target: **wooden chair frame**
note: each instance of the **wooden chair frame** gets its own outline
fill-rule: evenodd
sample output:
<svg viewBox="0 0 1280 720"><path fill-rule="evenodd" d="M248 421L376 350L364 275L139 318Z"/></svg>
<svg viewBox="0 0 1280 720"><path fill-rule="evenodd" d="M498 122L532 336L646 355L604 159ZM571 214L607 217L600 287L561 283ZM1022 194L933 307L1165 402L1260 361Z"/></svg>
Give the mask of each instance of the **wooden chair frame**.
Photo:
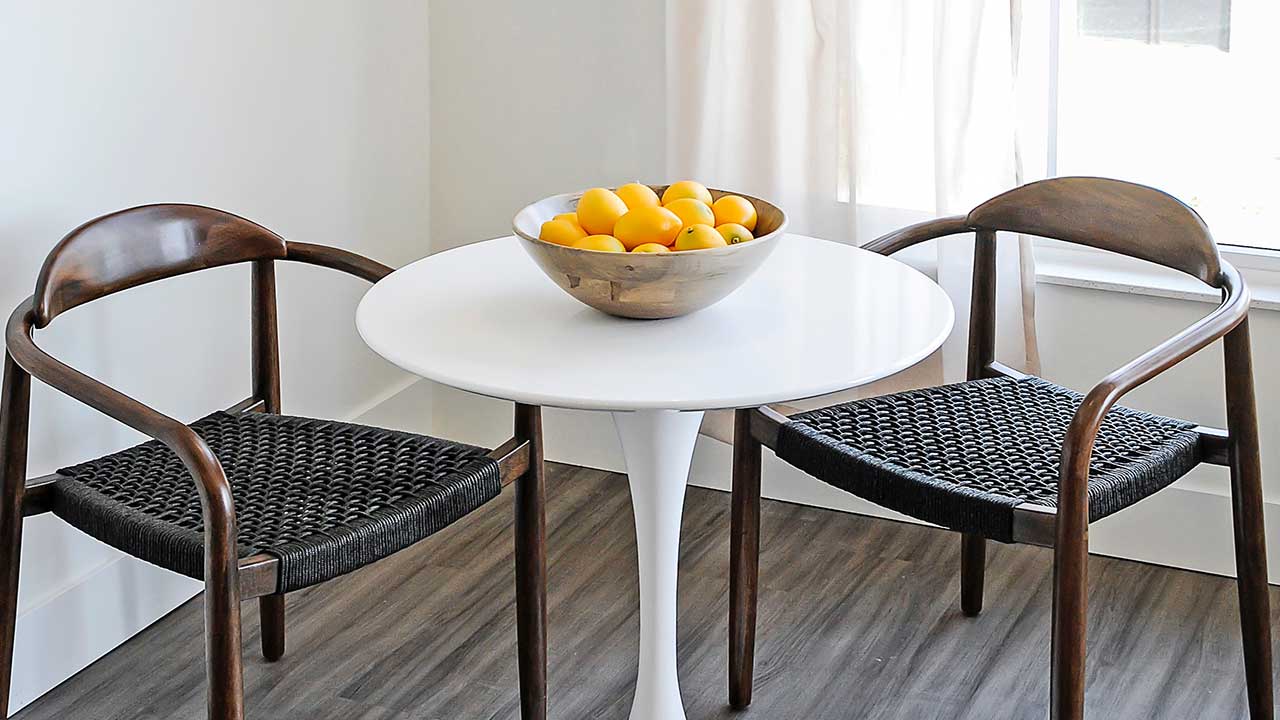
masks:
<svg viewBox="0 0 1280 720"><path fill-rule="evenodd" d="M0 709L9 707L23 517L50 511L56 474L27 480L26 469L31 377L35 378L168 446L179 456L196 483L202 504L204 531L206 657L209 720L241 720L244 716L240 602L256 598L260 600L263 657L272 662L283 656L285 643L285 596L279 592L279 560L268 553L238 558L235 510L230 485L217 458L201 437L185 425L51 357L34 343L32 333L65 309L152 281L215 266L247 262L252 264L252 395L227 411L280 413L280 377L274 260L294 261L334 269L374 283L392 272L391 268L351 252L327 246L288 241L251 222L218 210L192 205L150 205L123 211L89 222L68 235L47 257L34 296L16 307L7 324L0 429L0 617ZM515 533L521 718L542 720L546 715L546 579L544 477L540 407L516 404L513 437L489 454L499 467L503 487L515 483ZM125 237L136 243L130 247L118 242Z"/></svg>
<svg viewBox="0 0 1280 720"><path fill-rule="evenodd" d="M1258 427L1247 314L1251 297L1237 270L1221 258L1200 216L1168 195L1142 186L1098 178L1061 178L1026 185L986 202L968 215L928 221L888 234L867 245L866 249L887 255L926 241L963 233L975 232L975 243L967 374L970 379L1026 376L995 361L996 231L1032 234L1088 245L1154 262L1188 273L1223 292L1223 301L1213 312L1167 341L1112 372L1087 393L1070 425L1062 448L1058 509L1025 503L1014 514L1014 541L1055 549L1050 716L1056 720L1080 720L1084 711L1089 506L1087 491L1092 448L1105 414L1127 393L1221 338L1224 344L1227 429L1198 427L1203 462L1230 467L1235 550L1249 709L1253 719L1273 719L1272 655ZM779 429L788 419L767 407L736 410L731 535L729 700L734 708L745 708L751 701L758 582L761 446L776 448ZM965 533L961 543L961 606L966 615L978 615L982 606L986 539Z"/></svg>

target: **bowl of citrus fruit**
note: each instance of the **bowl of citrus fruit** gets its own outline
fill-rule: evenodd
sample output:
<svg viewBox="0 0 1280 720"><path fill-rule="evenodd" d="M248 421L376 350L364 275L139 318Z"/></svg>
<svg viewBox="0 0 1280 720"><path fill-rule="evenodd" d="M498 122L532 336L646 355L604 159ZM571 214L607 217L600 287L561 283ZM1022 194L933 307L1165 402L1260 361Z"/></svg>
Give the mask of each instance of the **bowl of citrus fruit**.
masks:
<svg viewBox="0 0 1280 720"><path fill-rule="evenodd" d="M682 181L668 185L627 184L616 188L597 188L549 197L523 208L513 220L514 230L528 253L551 280L574 298L607 314L631 318L650 319L677 317L708 307L735 291L763 262L772 251L786 224L785 214L771 203L746 195L709 188L693 181Z"/></svg>

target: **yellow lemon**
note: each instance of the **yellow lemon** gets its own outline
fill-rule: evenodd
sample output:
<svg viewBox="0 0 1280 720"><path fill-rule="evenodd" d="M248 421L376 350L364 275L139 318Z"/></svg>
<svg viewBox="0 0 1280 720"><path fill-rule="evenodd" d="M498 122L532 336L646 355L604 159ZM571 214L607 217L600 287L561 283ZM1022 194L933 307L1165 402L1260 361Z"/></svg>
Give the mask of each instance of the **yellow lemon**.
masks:
<svg viewBox="0 0 1280 720"><path fill-rule="evenodd" d="M577 206L577 214L580 225L590 235L608 235L612 233L615 223L628 209L625 203L612 191L602 188L592 188L583 194Z"/></svg>
<svg viewBox="0 0 1280 720"><path fill-rule="evenodd" d="M666 253L670 253L671 249L667 245L656 243L646 243L635 247L630 251L633 253L652 253L657 254Z"/></svg>
<svg viewBox="0 0 1280 720"><path fill-rule="evenodd" d="M664 206L679 198L692 198L701 201L709 206L712 204L712 197L706 187L695 181L686 180L674 183L665 190L662 196L662 202Z"/></svg>
<svg viewBox="0 0 1280 720"><path fill-rule="evenodd" d="M682 228L697 224L714 224L715 218L710 206L695 198L679 198L664 206L679 217L682 222Z"/></svg>
<svg viewBox="0 0 1280 720"><path fill-rule="evenodd" d="M715 201L712 206L716 226L727 224L737 224L741 225L750 231L754 231L757 221L757 212L753 204L745 198L735 195L726 195Z"/></svg>
<svg viewBox="0 0 1280 720"><path fill-rule="evenodd" d="M588 236L579 240L573 244L573 248L609 252L626 252L626 249L618 239L610 235L604 234L597 234Z"/></svg>
<svg viewBox="0 0 1280 720"><path fill-rule="evenodd" d="M582 228L576 212L571 212L569 213L563 213L555 215L553 219L559 221L564 221L568 222L580 230L582 230Z"/></svg>
<svg viewBox="0 0 1280 720"><path fill-rule="evenodd" d="M613 235L629 250L645 243L672 244L682 227L681 219L670 210L655 205L636 208L628 212L619 219L615 225Z"/></svg>
<svg viewBox="0 0 1280 720"><path fill-rule="evenodd" d="M749 241L753 239L753 236L749 230L740 224L734 223L727 223L719 225L715 228L726 241L730 245Z"/></svg>
<svg viewBox="0 0 1280 720"><path fill-rule="evenodd" d="M542 224L539 236L541 240L561 245L570 246L582 238L586 237L586 233L579 227L564 220L550 220Z"/></svg>
<svg viewBox="0 0 1280 720"><path fill-rule="evenodd" d="M676 250L694 250L728 246L727 242L722 235L709 225L703 224L695 224L683 229L677 238L675 245Z"/></svg>
<svg viewBox="0 0 1280 720"><path fill-rule="evenodd" d="M646 206L655 206L660 204L657 194L648 186L640 183L629 183L616 189L615 193L626 205L631 210Z"/></svg>

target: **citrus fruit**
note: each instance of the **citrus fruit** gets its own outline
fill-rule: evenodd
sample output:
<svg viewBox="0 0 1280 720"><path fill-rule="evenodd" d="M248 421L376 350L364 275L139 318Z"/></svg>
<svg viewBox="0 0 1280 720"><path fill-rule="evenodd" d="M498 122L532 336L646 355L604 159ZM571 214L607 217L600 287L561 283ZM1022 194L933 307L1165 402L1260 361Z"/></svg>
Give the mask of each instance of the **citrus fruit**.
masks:
<svg viewBox="0 0 1280 720"><path fill-rule="evenodd" d="M711 226L704 224L695 224L681 230L674 245L676 250L694 250L728 246L724 237Z"/></svg>
<svg viewBox="0 0 1280 720"><path fill-rule="evenodd" d="M749 241L753 239L751 232L741 224L733 223L726 223L720 225L715 228L726 241L730 245Z"/></svg>
<svg viewBox="0 0 1280 720"><path fill-rule="evenodd" d="M741 196L733 195L726 195L715 201L712 206L716 226L733 223L741 225L750 231L754 231L757 221L757 212L753 204Z"/></svg>
<svg viewBox="0 0 1280 720"><path fill-rule="evenodd" d="M633 210L639 207L659 205L659 199L656 193L648 186L640 183L630 183L617 188L615 193L625 204L629 209Z"/></svg>
<svg viewBox="0 0 1280 720"><path fill-rule="evenodd" d="M699 200L692 198L679 198L664 206L679 217L682 223L681 228L696 224L712 224L716 221L711 207Z"/></svg>
<svg viewBox="0 0 1280 720"><path fill-rule="evenodd" d="M712 198L707 188L698 182L686 180L674 183L665 190L662 196L662 202L664 206L679 198L691 198L702 201L709 206L712 204Z"/></svg>
<svg viewBox="0 0 1280 720"><path fill-rule="evenodd" d="M553 219L566 221L581 230L583 230L579 222L578 217L576 212L571 212L567 213L556 214Z"/></svg>
<svg viewBox="0 0 1280 720"><path fill-rule="evenodd" d="M586 237L586 233L579 227L564 220L551 220L543 223L540 230L539 239L556 244L570 246L582 238Z"/></svg>
<svg viewBox="0 0 1280 720"><path fill-rule="evenodd" d="M656 205L639 207L628 212L618 219L614 227L613 235L629 250L646 243L671 244L682 227L681 219L671 211Z"/></svg>
<svg viewBox="0 0 1280 720"><path fill-rule="evenodd" d="M657 254L664 253L670 253L671 249L667 245L656 243L646 243L635 247L630 251L633 253L653 253Z"/></svg>
<svg viewBox="0 0 1280 720"><path fill-rule="evenodd" d="M610 235L604 234L598 234L585 237L575 242L572 247L579 249L612 252L626 252L626 249L618 239Z"/></svg>
<svg viewBox="0 0 1280 720"><path fill-rule="evenodd" d="M590 235L611 235L615 222L628 211L626 204L612 191L602 188L594 188L584 192L577 206L577 214L580 226Z"/></svg>

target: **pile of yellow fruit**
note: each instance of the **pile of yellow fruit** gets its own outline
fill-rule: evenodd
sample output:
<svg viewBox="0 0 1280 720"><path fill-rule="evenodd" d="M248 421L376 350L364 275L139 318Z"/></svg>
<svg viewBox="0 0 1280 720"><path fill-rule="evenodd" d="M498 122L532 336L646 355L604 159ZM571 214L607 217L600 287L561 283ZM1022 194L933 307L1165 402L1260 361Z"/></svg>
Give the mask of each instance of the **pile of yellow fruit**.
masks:
<svg viewBox="0 0 1280 720"><path fill-rule="evenodd" d="M722 247L752 240L757 221L757 212L751 201L736 195L725 195L714 201L706 187L694 181L680 181L669 186L660 198L650 187L639 183L625 184L614 191L599 187L586 191L579 201L576 212L560 214L541 225L540 240L581 249L614 252L662 253Z"/></svg>

